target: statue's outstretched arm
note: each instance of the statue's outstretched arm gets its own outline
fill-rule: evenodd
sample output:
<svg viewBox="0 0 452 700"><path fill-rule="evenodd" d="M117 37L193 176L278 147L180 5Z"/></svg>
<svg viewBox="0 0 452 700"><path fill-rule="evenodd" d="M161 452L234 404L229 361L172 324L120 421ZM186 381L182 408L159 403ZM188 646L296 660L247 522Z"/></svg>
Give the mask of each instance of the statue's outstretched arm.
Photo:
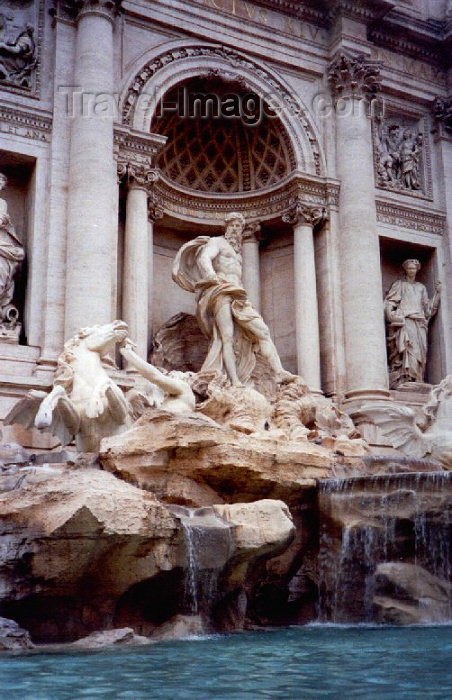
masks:
<svg viewBox="0 0 452 700"><path fill-rule="evenodd" d="M187 383L181 380L170 377L164 374L154 366L141 358L136 354L130 345L126 341L126 345L120 348L121 354L127 362L131 365L144 377L161 388L167 394L174 396L180 396L192 391Z"/></svg>

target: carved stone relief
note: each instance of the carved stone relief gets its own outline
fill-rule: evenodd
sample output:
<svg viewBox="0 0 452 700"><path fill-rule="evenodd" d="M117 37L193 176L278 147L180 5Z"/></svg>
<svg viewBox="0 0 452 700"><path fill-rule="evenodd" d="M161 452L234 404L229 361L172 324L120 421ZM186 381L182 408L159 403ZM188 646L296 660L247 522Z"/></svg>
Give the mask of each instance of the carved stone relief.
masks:
<svg viewBox="0 0 452 700"><path fill-rule="evenodd" d="M427 151L428 146L425 141L424 132L424 124L418 119L402 115L375 120L373 133L374 139L374 155L377 186L387 189L408 194L429 194L429 179L427 173L427 162L429 158Z"/></svg>
<svg viewBox="0 0 452 700"><path fill-rule="evenodd" d="M40 3L33 0L25 0L19 3L8 0L3 0L0 12L0 86L9 86L16 89L30 91L35 91L38 86L37 75L42 16L42 6L40 11Z"/></svg>

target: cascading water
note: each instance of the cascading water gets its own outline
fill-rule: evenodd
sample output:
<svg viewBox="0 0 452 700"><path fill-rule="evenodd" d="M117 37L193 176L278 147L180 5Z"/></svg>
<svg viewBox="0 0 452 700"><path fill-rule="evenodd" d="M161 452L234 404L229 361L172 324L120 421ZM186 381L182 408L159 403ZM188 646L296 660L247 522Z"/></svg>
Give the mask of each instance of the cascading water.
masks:
<svg viewBox="0 0 452 700"><path fill-rule="evenodd" d="M232 530L229 524L215 514L210 507L195 509L182 506L171 506L171 511L181 523L184 539L186 560L185 575L184 607L191 614L209 613L215 601L217 594L219 576L230 556L233 546L231 536Z"/></svg>
<svg viewBox="0 0 452 700"><path fill-rule="evenodd" d="M381 476L326 480L320 483L319 498L320 532L319 565L319 619L324 622L421 621L443 621L452 619L451 590L452 472L412 473Z"/></svg>
<svg viewBox="0 0 452 700"><path fill-rule="evenodd" d="M192 614L198 614L199 610L198 591L198 587L199 569L197 553L198 546L198 529L189 524L186 520L181 520L187 552L187 571L185 579L185 597L187 606ZM193 519L193 512L189 511L189 519Z"/></svg>

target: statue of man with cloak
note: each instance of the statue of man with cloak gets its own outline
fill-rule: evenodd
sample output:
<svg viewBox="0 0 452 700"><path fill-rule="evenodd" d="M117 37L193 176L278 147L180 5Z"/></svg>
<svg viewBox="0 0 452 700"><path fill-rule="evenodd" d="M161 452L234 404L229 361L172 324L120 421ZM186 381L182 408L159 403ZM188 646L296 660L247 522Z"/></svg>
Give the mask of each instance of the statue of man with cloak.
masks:
<svg viewBox="0 0 452 700"><path fill-rule="evenodd" d="M173 267L173 280L184 289L195 293L197 305L197 319L202 331L210 341L209 350L201 370L217 369L226 372L233 386L239 386L249 380L254 368L258 352L265 358L275 374L275 379L281 382L293 380L293 375L283 369L279 356L270 335L269 329L260 315L250 303L242 283L242 236L246 221L241 213L232 212L225 217L225 235L216 237L200 236L183 245L176 255Z"/></svg>

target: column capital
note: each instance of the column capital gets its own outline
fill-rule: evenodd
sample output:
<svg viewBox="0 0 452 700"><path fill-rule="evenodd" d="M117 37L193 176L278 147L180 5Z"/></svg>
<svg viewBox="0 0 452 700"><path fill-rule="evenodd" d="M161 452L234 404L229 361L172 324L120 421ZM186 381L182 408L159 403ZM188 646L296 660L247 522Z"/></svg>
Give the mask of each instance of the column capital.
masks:
<svg viewBox="0 0 452 700"><path fill-rule="evenodd" d="M444 98L440 97L435 98L432 107L433 115L439 127L443 133L452 136L452 95Z"/></svg>
<svg viewBox="0 0 452 700"><path fill-rule="evenodd" d="M319 225L323 225L328 219L326 208L316 204L312 204L305 202L299 198L295 198L290 201L288 210L283 215L283 221L294 226L301 225L307 225L313 228Z"/></svg>
<svg viewBox="0 0 452 700"><path fill-rule="evenodd" d="M99 15L113 22L121 10L122 0L65 0L64 4L67 10L71 12L78 19L83 16L90 15Z"/></svg>
<svg viewBox="0 0 452 700"><path fill-rule="evenodd" d="M242 238L242 243L252 242L257 243L262 240L261 227L260 222L253 222L246 225L243 231Z"/></svg>
<svg viewBox="0 0 452 700"><path fill-rule="evenodd" d="M119 158L117 162L117 168L118 180L119 182L123 181L128 188L137 188L146 190L148 192L153 185L159 178L158 170L150 168L148 163L137 160L127 160Z"/></svg>
<svg viewBox="0 0 452 700"><path fill-rule="evenodd" d="M354 97L358 99L370 99L376 96L381 88L381 79L380 72L382 64L380 61L374 61L367 58L364 54L360 53L354 54L347 51L338 51L328 67L328 81L333 95L336 101L341 98L347 98Z"/></svg>
<svg viewBox="0 0 452 700"><path fill-rule="evenodd" d="M149 193L148 202L148 220L155 223L159 219L163 218L164 214L164 211L159 198L155 191L151 190Z"/></svg>

